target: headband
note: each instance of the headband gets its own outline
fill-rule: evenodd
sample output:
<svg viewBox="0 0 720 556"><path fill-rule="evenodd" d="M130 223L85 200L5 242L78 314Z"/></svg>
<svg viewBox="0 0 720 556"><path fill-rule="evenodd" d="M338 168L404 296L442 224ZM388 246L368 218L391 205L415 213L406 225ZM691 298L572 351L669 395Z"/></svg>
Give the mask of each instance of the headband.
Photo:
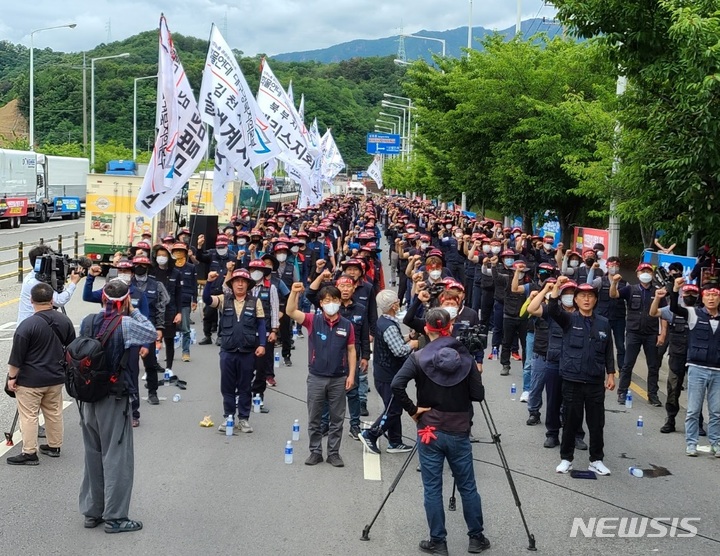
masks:
<svg viewBox="0 0 720 556"><path fill-rule="evenodd" d="M716 288L711 288L707 289L704 289L703 291L703 295L710 294L720 295L720 289Z"/></svg>
<svg viewBox="0 0 720 556"><path fill-rule="evenodd" d="M443 337L447 337L450 336L450 328L451 324L449 324L443 328L439 326L437 327L434 327L427 323L425 326L428 332L436 333ZM442 323L438 319L437 324L439 325Z"/></svg>

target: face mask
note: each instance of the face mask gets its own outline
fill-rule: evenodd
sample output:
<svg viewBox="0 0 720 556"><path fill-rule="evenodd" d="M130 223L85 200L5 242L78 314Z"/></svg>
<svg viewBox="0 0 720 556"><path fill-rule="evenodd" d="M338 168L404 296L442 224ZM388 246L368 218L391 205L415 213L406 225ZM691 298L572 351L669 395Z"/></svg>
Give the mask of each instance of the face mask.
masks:
<svg viewBox="0 0 720 556"><path fill-rule="evenodd" d="M138 275L136 271L135 278L135 280L138 282L142 283L147 281L148 279L148 275L146 274Z"/></svg>
<svg viewBox="0 0 720 556"><path fill-rule="evenodd" d="M338 313L338 312L340 308L340 303L336 303L332 302L334 303L327 303L322 306L323 309L326 315L331 316L333 316Z"/></svg>
<svg viewBox="0 0 720 556"><path fill-rule="evenodd" d="M569 261L569 266L573 268L575 268L579 266L579 261L576 259L574 259Z"/></svg>
<svg viewBox="0 0 720 556"><path fill-rule="evenodd" d="M598 258L602 258L603 254L604 256L604 251L597 251L596 253Z"/></svg>
<svg viewBox="0 0 720 556"><path fill-rule="evenodd" d="M619 268L615 266L607 266L608 274L612 276L612 275L616 274L619 270Z"/></svg>
<svg viewBox="0 0 720 556"><path fill-rule="evenodd" d="M442 275L442 271L440 270L433 270L429 272L429 277L433 280L438 280Z"/></svg>
<svg viewBox="0 0 720 556"><path fill-rule="evenodd" d="M244 221L247 222L251 221L250 220L250 218L251 217L248 216L244 217Z"/></svg>
<svg viewBox="0 0 720 556"><path fill-rule="evenodd" d="M167 265L169 261L168 257L164 256L158 256L156 259L157 263L162 266Z"/></svg>
<svg viewBox="0 0 720 556"><path fill-rule="evenodd" d="M243 246L245 246L247 244L247 240L245 239L239 239L238 241L238 245Z"/></svg>
<svg viewBox="0 0 720 556"><path fill-rule="evenodd" d="M279 217L278 220L279 223L282 224L285 222L285 218L283 217Z"/></svg>
<svg viewBox="0 0 720 556"><path fill-rule="evenodd" d="M463 237L463 233L461 232L457 232L454 234L457 239L458 237L458 239Z"/></svg>
<svg viewBox="0 0 720 556"><path fill-rule="evenodd" d="M261 271L254 271L252 272L251 273L251 278L256 282L258 282L262 280L265 274Z"/></svg>
<svg viewBox="0 0 720 556"><path fill-rule="evenodd" d="M415 228L408 228L407 231L408 234L411 234L415 232Z"/></svg>
<svg viewBox="0 0 720 556"><path fill-rule="evenodd" d="M585 262L586 266L590 267L595 263L595 259L591 258L587 258L584 262Z"/></svg>
<svg viewBox="0 0 720 556"><path fill-rule="evenodd" d="M492 253L496 255L500 253L501 250L500 247L492 247L491 250Z"/></svg>
<svg viewBox="0 0 720 556"><path fill-rule="evenodd" d="M567 307L572 307L573 305L574 294L565 294L561 296L561 301L563 305Z"/></svg>
<svg viewBox="0 0 720 556"><path fill-rule="evenodd" d="M506 267L511 267L515 261L514 260L513 258L507 258L503 259L503 262Z"/></svg>
<svg viewBox="0 0 720 556"><path fill-rule="evenodd" d="M482 251L485 253L489 253L491 249L489 245L483 245L482 247Z"/></svg>
<svg viewBox="0 0 720 556"><path fill-rule="evenodd" d="M649 273L642 273L639 275L639 279L641 283L646 284L650 283L652 280L652 275Z"/></svg>
<svg viewBox="0 0 720 556"><path fill-rule="evenodd" d="M219 256L222 257L226 256L228 252L228 249L226 248L216 248L216 251Z"/></svg>
<svg viewBox="0 0 720 556"><path fill-rule="evenodd" d="M131 283L132 276L131 274L127 274L123 273L125 274L118 274L117 278L124 283L128 285Z"/></svg>
<svg viewBox="0 0 720 556"><path fill-rule="evenodd" d="M458 308L454 306L445 306L441 307L449 314L451 320L455 319L457 316L458 312Z"/></svg>
<svg viewBox="0 0 720 556"><path fill-rule="evenodd" d="M424 242L422 242L421 245L421 249L423 249L423 250L428 248L428 243Z"/></svg>
<svg viewBox="0 0 720 556"><path fill-rule="evenodd" d="M696 296L684 296L683 299L685 306L690 307L696 305L698 297Z"/></svg>
<svg viewBox="0 0 720 556"><path fill-rule="evenodd" d="M452 224L446 224L445 228L449 230L452 229Z"/></svg>
<svg viewBox="0 0 720 556"><path fill-rule="evenodd" d="M137 266L139 267L135 268L135 273L136 277L142 276L146 276L147 272L147 268L142 266Z"/></svg>
<svg viewBox="0 0 720 556"><path fill-rule="evenodd" d="M291 247L291 252L293 253L297 253L299 252L299 248L298 246L295 246ZM278 259L279 261L279 256Z"/></svg>
<svg viewBox="0 0 720 556"><path fill-rule="evenodd" d="M276 257L279 262L285 262L287 259L287 254L282 253L278 253Z"/></svg>
<svg viewBox="0 0 720 556"><path fill-rule="evenodd" d="M547 251L551 251L552 249L552 244L545 243L544 245L543 243L543 248Z"/></svg>

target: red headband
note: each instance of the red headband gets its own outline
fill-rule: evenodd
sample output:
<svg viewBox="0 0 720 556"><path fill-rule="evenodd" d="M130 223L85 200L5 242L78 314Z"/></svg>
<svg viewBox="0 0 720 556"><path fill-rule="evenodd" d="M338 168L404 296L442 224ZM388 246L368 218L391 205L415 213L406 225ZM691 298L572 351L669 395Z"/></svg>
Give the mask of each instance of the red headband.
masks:
<svg viewBox="0 0 720 556"><path fill-rule="evenodd" d="M428 332L436 333L441 336L446 337L450 336L450 329L451 325L449 323L445 328L439 327L433 327L426 323L426 328ZM438 321L439 325L441 321Z"/></svg>
<svg viewBox="0 0 720 556"><path fill-rule="evenodd" d="M711 294L720 295L720 289L716 288L712 288L708 289L704 289L703 291L703 295Z"/></svg>

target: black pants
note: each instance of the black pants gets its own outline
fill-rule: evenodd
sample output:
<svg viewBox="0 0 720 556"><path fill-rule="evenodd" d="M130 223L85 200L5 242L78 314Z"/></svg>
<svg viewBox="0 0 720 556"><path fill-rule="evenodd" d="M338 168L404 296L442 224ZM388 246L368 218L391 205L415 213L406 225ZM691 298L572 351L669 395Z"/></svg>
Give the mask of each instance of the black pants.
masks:
<svg viewBox="0 0 720 556"><path fill-rule="evenodd" d="M400 300L401 306L405 301L405 297L407 289L407 285L408 279L404 271L398 271L398 279L399 283L398 290L398 299Z"/></svg>
<svg viewBox="0 0 720 556"><path fill-rule="evenodd" d="M480 307L480 317L481 323L487 330L490 327L493 315L494 297L494 288L482 288L482 295Z"/></svg>
<svg viewBox="0 0 720 556"><path fill-rule="evenodd" d="M618 395L622 396L626 395L631 382L632 372L641 348L642 347L646 358L648 370L647 380L648 392L649 397L657 396L658 390L658 383L659 367L657 361L657 334L642 334L631 331L626 331L626 351L624 364L620 372L620 377L618 389Z"/></svg>
<svg viewBox="0 0 720 556"><path fill-rule="evenodd" d="M465 282L465 270L463 261L458 263L449 263L448 268L452 274L453 278L459 283L464 284Z"/></svg>
<svg viewBox="0 0 720 556"><path fill-rule="evenodd" d="M204 337L209 338L211 337L213 329L217 330L218 324L218 308L214 308L206 304L203 309L203 331Z"/></svg>
<svg viewBox="0 0 720 556"><path fill-rule="evenodd" d="M605 419L604 408L605 387L603 383L582 383L562 380L562 393L565 410L565 420L563 428L560 450L561 458L573 462L576 436L582 424L584 414L589 433L589 454L591 462L604 459L604 443L603 432Z"/></svg>
<svg viewBox="0 0 720 556"><path fill-rule="evenodd" d="M503 315L503 322L502 349L501 352L500 361L503 366L509 366L511 351L517 351L518 341L522 349L522 361L524 366L526 358L526 340L528 321L524 319Z"/></svg>
<svg viewBox="0 0 720 556"><path fill-rule="evenodd" d="M285 312L285 308L280 308L284 315L280 318L279 327L280 338L282 345L282 358L288 358L291 356L291 350L293 337L292 330L292 326L294 322Z"/></svg>
<svg viewBox="0 0 720 556"><path fill-rule="evenodd" d="M273 368L274 362L274 354L275 342L271 342L267 341L265 348L265 353L263 356L255 358L255 372L251 387L253 398L255 394L259 394L264 401L264 393L267 387L266 380L267 376L274 376Z"/></svg>
<svg viewBox="0 0 720 556"><path fill-rule="evenodd" d="M166 368L172 369L172 367L174 356L174 342L176 331L176 325L172 321L168 322L166 321L164 330L163 331L163 341L165 346Z"/></svg>
<svg viewBox="0 0 720 556"><path fill-rule="evenodd" d="M155 342L146 346L150 350L143 360L146 376L147 385L149 394L157 394L158 384L158 373L164 374L164 369L158 364Z"/></svg>
<svg viewBox="0 0 720 556"><path fill-rule="evenodd" d="M392 395L391 383L375 380L374 384L378 393L382 398L385 408L383 415L379 416L371 428L371 433L375 438L380 437L383 433L387 432L388 442L392 445L402 444L402 426L401 422L402 408L399 401ZM387 419L381 424L385 411L387 414Z"/></svg>
<svg viewBox="0 0 720 556"><path fill-rule="evenodd" d="M687 370L685 356L673 355L669 355L669 371L667 379L667 400L665 405L667 416L667 420L674 423L676 417L679 412L679 399Z"/></svg>

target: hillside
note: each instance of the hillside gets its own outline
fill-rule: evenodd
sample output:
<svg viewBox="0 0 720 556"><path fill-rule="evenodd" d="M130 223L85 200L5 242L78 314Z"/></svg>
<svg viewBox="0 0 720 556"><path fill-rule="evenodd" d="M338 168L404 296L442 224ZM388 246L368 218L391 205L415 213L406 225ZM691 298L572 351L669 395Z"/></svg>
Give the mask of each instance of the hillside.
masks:
<svg viewBox="0 0 720 556"><path fill-rule="evenodd" d="M17 99L15 99L0 107L0 147L6 146L18 139L23 139L27 138L28 130L27 121L20 112Z"/></svg>

